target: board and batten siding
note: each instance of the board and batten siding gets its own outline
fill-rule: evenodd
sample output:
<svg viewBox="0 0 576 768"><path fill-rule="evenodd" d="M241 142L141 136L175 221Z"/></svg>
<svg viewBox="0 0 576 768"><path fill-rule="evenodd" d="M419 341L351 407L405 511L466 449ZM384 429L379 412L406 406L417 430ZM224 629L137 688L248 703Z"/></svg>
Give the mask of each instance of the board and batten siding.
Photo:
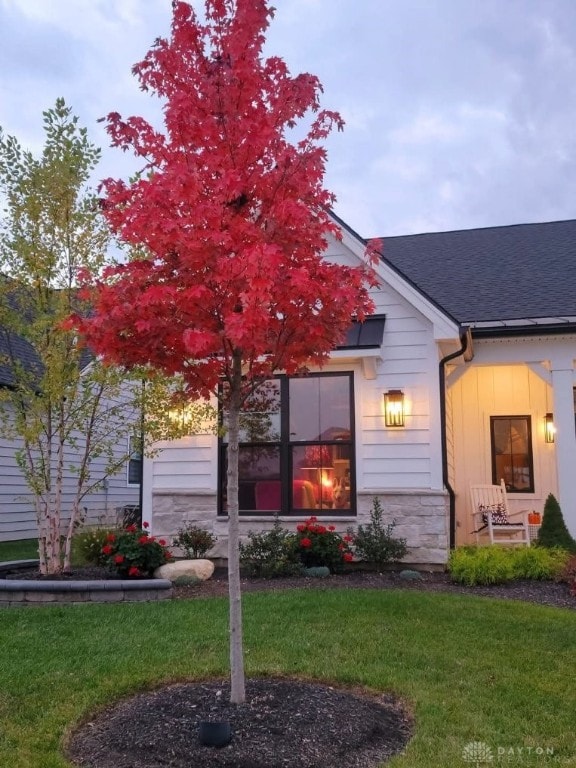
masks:
<svg viewBox="0 0 576 768"><path fill-rule="evenodd" d="M456 494L456 545L474 543L469 490L471 484L492 483L491 467L490 416L531 416L531 422L535 493L508 494L512 510L533 509L541 512L546 498L550 492L556 493L557 484L553 445L545 444L543 415L550 410L550 392L547 383L524 364L484 366L469 364L466 371L450 389L450 408L454 451L458 457L457 472L453 472L453 483Z"/></svg>

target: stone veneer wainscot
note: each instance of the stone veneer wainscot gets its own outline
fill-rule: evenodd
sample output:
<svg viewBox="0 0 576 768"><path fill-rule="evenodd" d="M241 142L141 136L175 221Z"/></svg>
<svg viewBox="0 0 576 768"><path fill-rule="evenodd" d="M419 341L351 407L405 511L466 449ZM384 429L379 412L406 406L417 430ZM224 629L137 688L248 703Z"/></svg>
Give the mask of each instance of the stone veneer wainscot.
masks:
<svg viewBox="0 0 576 768"><path fill-rule="evenodd" d="M357 516L331 518L323 515L321 519L324 524L334 524L339 532L345 532L346 528L368 523L373 500L377 496L382 503L385 523L396 521L394 536L406 539L409 550L404 562L411 564L441 566L448 561L448 496L445 492L425 490L387 491L368 490L357 494ZM202 527L217 536L218 542L210 552L211 558L227 558L227 517L217 517L217 495L210 491L204 493L172 490L161 491L155 490L153 494L153 530L155 535L172 540L178 529L189 523ZM240 517L240 535L245 537L250 530L270 530L274 522L274 516L249 515ZM296 516L279 516L281 523L289 528L306 519L308 515Z"/></svg>

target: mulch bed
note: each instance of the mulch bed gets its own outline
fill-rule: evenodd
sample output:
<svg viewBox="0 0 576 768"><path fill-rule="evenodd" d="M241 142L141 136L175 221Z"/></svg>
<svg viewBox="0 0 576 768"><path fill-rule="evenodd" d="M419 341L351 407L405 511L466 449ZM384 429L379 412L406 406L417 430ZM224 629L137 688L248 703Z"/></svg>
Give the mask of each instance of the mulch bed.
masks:
<svg viewBox="0 0 576 768"><path fill-rule="evenodd" d="M247 681L246 704L232 706L229 702L229 681L223 680L171 685L130 697L99 713L77 730L69 739L67 755L74 764L88 768L332 768L374 768L404 749L411 735L412 721L407 706L391 695L359 690L348 690L292 678L256 678ZM518 581L487 587L466 587L454 584L444 572L423 573L421 579L407 581L396 572L378 573L356 571L324 578L294 577L268 580L242 578L243 593L300 588L403 589L458 593L525 601L575 610L576 600L565 583ZM210 580L197 585L174 587L174 599L202 599L229 595L226 571L219 568ZM233 738L228 745L219 748L202 745L198 738L199 722L206 721L230 721ZM61 578L86 579L111 577L103 569L77 569ZM38 572L19 573L17 578L38 578Z"/></svg>
<svg viewBox="0 0 576 768"><path fill-rule="evenodd" d="M374 768L404 748L410 737L412 721L396 699L386 695L376 695L363 691L350 691L295 679L255 678L247 681L246 704L234 705L229 704L229 683L222 681L172 685L126 699L83 726L71 739L67 755L76 765L100 768L250 768ZM200 720L231 723L232 739L229 744L219 747L201 745L198 738Z"/></svg>
<svg viewBox="0 0 576 768"><path fill-rule="evenodd" d="M352 589L403 589L439 592L457 593L496 598L520 600L557 607L576 609L576 598L571 594L568 584L549 581L517 580L503 584L483 587L468 587L453 583L446 572L422 572L419 580L407 580L394 571L379 573L357 570L348 573L319 578L301 576L266 580L244 578L241 583L243 593L289 589L347 588ZM228 593L227 575L224 569L218 569L210 580L194 586L174 587L174 598L179 599L189 599L213 597L226 597Z"/></svg>
<svg viewBox="0 0 576 768"><path fill-rule="evenodd" d="M468 587L453 583L447 573L438 571L421 573L421 579L409 580L402 578L398 572L392 571L381 573L357 570L321 578L304 576L270 579L270 580L247 578L241 579L242 593L290 589L346 588L355 589L404 589L456 593L497 598L520 600L557 607L576 609L576 597L572 595L567 584L549 581L517 580L497 585L478 587ZM228 596L227 570L220 567L208 581L195 585L173 587L174 599L199 599ZM60 576L41 576L37 570L18 571L7 577L16 579L48 579L83 580L120 578L114 573L98 567L81 567Z"/></svg>

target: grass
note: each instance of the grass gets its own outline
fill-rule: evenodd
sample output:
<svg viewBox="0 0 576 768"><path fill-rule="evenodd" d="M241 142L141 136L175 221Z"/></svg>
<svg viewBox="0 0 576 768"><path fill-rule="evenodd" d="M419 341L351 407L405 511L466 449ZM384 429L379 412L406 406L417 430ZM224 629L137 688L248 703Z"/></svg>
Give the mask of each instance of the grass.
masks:
<svg viewBox="0 0 576 768"><path fill-rule="evenodd" d="M0 562L15 560L38 559L38 545L37 538L13 541L0 542Z"/></svg>
<svg viewBox="0 0 576 768"><path fill-rule="evenodd" d="M36 538L14 541L0 542L0 562L16 560L38 559L38 540ZM72 549L72 565L84 565L85 561L81 552L78 551L74 544L73 538Z"/></svg>
<svg viewBox="0 0 576 768"><path fill-rule="evenodd" d="M462 750L470 741L483 741L495 749L533 748L532 756L524 754L522 765L542 765L543 758L533 752L538 747L554 750L555 765L576 766L573 724L576 702L574 638L576 631L576 612L520 603L463 596L406 591L318 590L247 594L244 598L245 654L247 674L291 675L394 692L403 698L415 717L414 736L405 753L389 761L388 768L425 768L463 766ZM90 712L132 692L169 681L227 675L227 601L223 599L144 603L3 609L0 624L0 724L0 764L18 768L63 768L68 765L60 750L66 731Z"/></svg>

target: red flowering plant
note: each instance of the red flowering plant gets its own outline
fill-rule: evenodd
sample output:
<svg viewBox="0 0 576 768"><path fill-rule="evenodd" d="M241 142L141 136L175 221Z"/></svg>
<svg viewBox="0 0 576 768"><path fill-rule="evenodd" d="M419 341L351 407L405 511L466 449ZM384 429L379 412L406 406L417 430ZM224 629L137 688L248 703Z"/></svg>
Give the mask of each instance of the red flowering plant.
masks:
<svg viewBox="0 0 576 768"><path fill-rule="evenodd" d="M334 573L342 571L345 564L353 560L351 545L353 540L352 534L339 535L333 525L325 525L318 521L317 517L313 516L296 527L295 542L301 561L306 568L322 566L328 567Z"/></svg>
<svg viewBox="0 0 576 768"><path fill-rule="evenodd" d="M167 542L150 535L147 530L148 524L144 523L142 529L133 524L126 527L117 533L111 533L107 535L105 543L101 550L104 562L109 567L116 570L122 577L137 578L151 577L155 569L166 563L172 558L172 554L166 547Z"/></svg>

